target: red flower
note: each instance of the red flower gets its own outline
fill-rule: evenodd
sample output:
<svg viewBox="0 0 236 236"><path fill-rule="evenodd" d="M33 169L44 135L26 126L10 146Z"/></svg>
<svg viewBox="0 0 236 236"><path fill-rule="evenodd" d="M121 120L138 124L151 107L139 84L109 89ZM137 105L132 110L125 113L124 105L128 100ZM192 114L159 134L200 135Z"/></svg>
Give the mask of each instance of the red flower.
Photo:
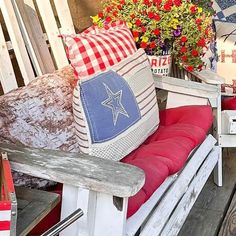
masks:
<svg viewBox="0 0 236 236"><path fill-rule="evenodd" d="M199 54L197 50L193 49L191 53L192 56L197 57Z"/></svg>
<svg viewBox="0 0 236 236"><path fill-rule="evenodd" d="M162 2L162 0L153 0L153 3L157 5L160 5Z"/></svg>
<svg viewBox="0 0 236 236"><path fill-rule="evenodd" d="M149 46L149 47L153 49L154 48L156 47L156 43L153 41L152 41Z"/></svg>
<svg viewBox="0 0 236 236"><path fill-rule="evenodd" d="M160 21L161 17L159 14L156 14L154 18L156 21Z"/></svg>
<svg viewBox="0 0 236 236"><path fill-rule="evenodd" d="M186 47L182 47L180 51L182 52L180 53L186 53L187 52L187 48Z"/></svg>
<svg viewBox="0 0 236 236"><path fill-rule="evenodd" d="M102 12L99 12L98 15L98 17L103 18L103 16L104 16Z"/></svg>
<svg viewBox="0 0 236 236"><path fill-rule="evenodd" d="M173 6L173 0L169 0L165 3L172 6Z"/></svg>
<svg viewBox="0 0 236 236"><path fill-rule="evenodd" d="M192 14L195 14L197 11L197 6L194 5L190 7L190 10Z"/></svg>
<svg viewBox="0 0 236 236"><path fill-rule="evenodd" d="M137 31L133 31L132 33L134 37L139 37L139 32Z"/></svg>
<svg viewBox="0 0 236 236"><path fill-rule="evenodd" d="M159 29L155 29L153 32L156 36L160 35L160 30Z"/></svg>
<svg viewBox="0 0 236 236"><path fill-rule="evenodd" d="M206 46L205 39L201 38L203 39L199 39L197 43L197 46L200 47L205 47Z"/></svg>
<svg viewBox="0 0 236 236"><path fill-rule="evenodd" d="M117 7L120 11L123 7L122 5L118 5Z"/></svg>
<svg viewBox="0 0 236 236"><path fill-rule="evenodd" d="M188 72L192 72L194 68L192 67L194 66L187 66L186 69Z"/></svg>
<svg viewBox="0 0 236 236"><path fill-rule="evenodd" d="M107 11L109 13L112 9L109 5L106 9L106 13Z"/></svg>
<svg viewBox="0 0 236 236"><path fill-rule="evenodd" d="M133 0L133 4L134 2L135 4L139 1L137 0Z"/></svg>
<svg viewBox="0 0 236 236"><path fill-rule="evenodd" d="M141 29L144 34L147 30L146 27L142 26Z"/></svg>
<svg viewBox="0 0 236 236"><path fill-rule="evenodd" d="M181 60L184 62L186 62L188 58L187 57L186 55L185 55L181 57Z"/></svg>
<svg viewBox="0 0 236 236"><path fill-rule="evenodd" d="M111 23L112 19L109 15L108 17L106 17L105 21L109 23L110 21Z"/></svg>
<svg viewBox="0 0 236 236"><path fill-rule="evenodd" d="M181 0L174 0L174 5L179 6L183 3L182 2Z"/></svg>
<svg viewBox="0 0 236 236"><path fill-rule="evenodd" d="M197 18L195 22L197 25L201 24L202 20L203 19Z"/></svg>
<svg viewBox="0 0 236 236"><path fill-rule="evenodd" d="M117 17L118 13L118 11L114 11L113 14L114 17Z"/></svg>
<svg viewBox="0 0 236 236"><path fill-rule="evenodd" d="M180 40L182 43L188 42L186 41L188 40L186 36L182 36Z"/></svg>
<svg viewBox="0 0 236 236"><path fill-rule="evenodd" d="M138 19L138 20L135 21L136 26L141 26L142 22L142 21Z"/></svg>
<svg viewBox="0 0 236 236"><path fill-rule="evenodd" d="M145 42L141 42L140 47L145 49L146 47L147 49L147 43Z"/></svg>
<svg viewBox="0 0 236 236"><path fill-rule="evenodd" d="M172 5L171 4L167 4L167 2L164 6L164 10L167 11L171 11Z"/></svg>
<svg viewBox="0 0 236 236"><path fill-rule="evenodd" d="M151 6L151 4L149 0L144 0L143 3L147 6Z"/></svg>
<svg viewBox="0 0 236 236"><path fill-rule="evenodd" d="M148 15L149 18L151 19L155 17L155 13L153 12L149 12Z"/></svg>

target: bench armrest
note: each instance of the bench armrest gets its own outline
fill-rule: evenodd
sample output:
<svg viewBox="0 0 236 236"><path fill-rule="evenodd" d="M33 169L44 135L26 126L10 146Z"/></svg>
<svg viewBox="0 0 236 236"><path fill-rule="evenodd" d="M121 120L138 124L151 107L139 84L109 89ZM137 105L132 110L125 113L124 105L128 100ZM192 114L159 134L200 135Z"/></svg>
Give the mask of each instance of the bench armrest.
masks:
<svg viewBox="0 0 236 236"><path fill-rule="evenodd" d="M204 69L206 70L203 70L199 72L192 72L191 74L198 78L199 79L203 82L208 84L212 84L217 85L223 84L225 83L225 79L209 69Z"/></svg>
<svg viewBox="0 0 236 236"><path fill-rule="evenodd" d="M154 75L154 79L156 88L187 95L194 96L202 98L215 99L220 95L220 90L217 86L208 84L204 84L192 81L188 81L171 77L162 76Z"/></svg>
<svg viewBox="0 0 236 236"><path fill-rule="evenodd" d="M136 167L126 164L120 162L116 162L78 153L70 153L61 151L47 150L31 148L24 148L8 144L0 144L0 152L7 152L8 156L13 170L22 172L29 175L46 179L66 184L108 194L119 197L128 197L137 193L144 183L145 177L144 172Z"/></svg>

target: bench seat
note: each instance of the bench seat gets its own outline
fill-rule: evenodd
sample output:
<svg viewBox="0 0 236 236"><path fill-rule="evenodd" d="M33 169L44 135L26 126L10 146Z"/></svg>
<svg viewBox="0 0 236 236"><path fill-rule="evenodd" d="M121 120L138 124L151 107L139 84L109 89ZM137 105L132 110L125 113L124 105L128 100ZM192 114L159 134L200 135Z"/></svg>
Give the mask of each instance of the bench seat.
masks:
<svg viewBox="0 0 236 236"><path fill-rule="evenodd" d="M168 176L172 175L181 170L192 150L204 140L208 131L212 124L213 119L211 107L209 106L185 106L177 108L167 109L160 112L160 125L157 131L151 136L137 149L124 158L121 162L137 166L145 172L145 183L144 185L137 194L129 198L127 218L128 217L132 216L140 207L143 203L145 203L154 192L164 181Z"/></svg>
<svg viewBox="0 0 236 236"><path fill-rule="evenodd" d="M203 142L210 127L211 127L213 119L211 107L209 106L182 106L184 107L173 108L160 111L160 125L157 131L151 136L137 149L124 158L122 162L136 166L142 169L145 173L146 180L144 185L137 194L129 198L128 207L127 218L133 215L149 198L155 191L165 180L169 176L174 174L182 169L189 155L194 148ZM55 223L55 219L59 220L58 210L61 208L59 206L35 228L34 233L41 233L45 231L45 225L48 228ZM58 188L56 192L58 193Z"/></svg>

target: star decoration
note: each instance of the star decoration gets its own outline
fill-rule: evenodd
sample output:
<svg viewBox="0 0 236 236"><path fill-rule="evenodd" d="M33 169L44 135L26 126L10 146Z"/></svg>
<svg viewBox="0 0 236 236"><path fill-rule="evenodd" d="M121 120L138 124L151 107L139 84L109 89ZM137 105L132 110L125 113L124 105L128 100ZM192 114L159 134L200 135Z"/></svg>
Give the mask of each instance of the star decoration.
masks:
<svg viewBox="0 0 236 236"><path fill-rule="evenodd" d="M108 97L107 99L102 102L102 105L107 107L112 110L113 122L113 123L115 127L118 119L119 114L121 114L127 117L129 117L128 113L126 111L121 102L122 96L122 90L119 91L115 93L113 93L109 87L104 83L103 84L105 87Z"/></svg>

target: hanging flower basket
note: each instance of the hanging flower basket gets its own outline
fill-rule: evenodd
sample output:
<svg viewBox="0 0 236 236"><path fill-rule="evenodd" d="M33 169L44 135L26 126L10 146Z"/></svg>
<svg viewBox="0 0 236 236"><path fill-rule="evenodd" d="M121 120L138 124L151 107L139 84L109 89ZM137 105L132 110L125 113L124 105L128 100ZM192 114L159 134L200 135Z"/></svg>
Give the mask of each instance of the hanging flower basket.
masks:
<svg viewBox="0 0 236 236"><path fill-rule="evenodd" d="M211 0L140 0L102 0L102 11L95 16L92 17L93 23L101 28L118 20L121 20L126 22L132 33L137 46L137 48L143 48L148 55L165 55L171 53L172 56L179 68L184 68L188 71L201 70L204 65L202 58L208 46L208 43L214 39L214 34L212 30L212 17L214 13ZM153 72L157 71L158 74L158 67L154 67ZM163 70L161 66L159 71Z"/></svg>

